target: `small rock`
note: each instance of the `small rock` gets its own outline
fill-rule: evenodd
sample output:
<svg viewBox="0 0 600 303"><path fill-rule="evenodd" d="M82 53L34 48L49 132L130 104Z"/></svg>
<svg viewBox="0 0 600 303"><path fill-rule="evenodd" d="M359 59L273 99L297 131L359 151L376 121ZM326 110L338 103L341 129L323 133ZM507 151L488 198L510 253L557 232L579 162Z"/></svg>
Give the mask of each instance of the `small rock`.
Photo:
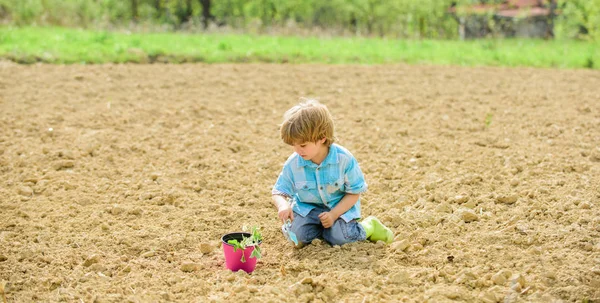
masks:
<svg viewBox="0 0 600 303"><path fill-rule="evenodd" d="M393 242L390 246L393 250L398 251L405 251L410 245L409 241L406 239L401 240L396 242Z"/></svg>
<svg viewBox="0 0 600 303"><path fill-rule="evenodd" d="M123 207L122 207L118 205L114 205L110 210L110 213L113 215L118 215L126 211L125 210Z"/></svg>
<svg viewBox="0 0 600 303"><path fill-rule="evenodd" d="M478 204L477 201L472 199L467 202L463 204L462 205L462 206L470 209L474 209L477 205Z"/></svg>
<svg viewBox="0 0 600 303"><path fill-rule="evenodd" d="M448 203L442 202L444 203L440 203L436 208L436 212L448 213L452 213L452 208Z"/></svg>
<svg viewBox="0 0 600 303"><path fill-rule="evenodd" d="M507 280L503 273L501 272L499 272L495 274L491 277L492 282L497 285L503 285L505 284Z"/></svg>
<svg viewBox="0 0 600 303"><path fill-rule="evenodd" d="M313 289L312 285L303 284L294 285L296 286L292 288L294 294L299 297L298 303L299 302L310 302L314 301L314 298Z"/></svg>
<svg viewBox="0 0 600 303"><path fill-rule="evenodd" d="M593 289L600 289L600 278L594 278L596 279L591 279L590 283L590 287Z"/></svg>
<svg viewBox="0 0 600 303"><path fill-rule="evenodd" d="M458 278L455 281L455 283L465 283L469 281L473 281L477 279L477 276L471 271L467 269L464 270L458 274Z"/></svg>
<svg viewBox="0 0 600 303"><path fill-rule="evenodd" d="M239 285L234 288L235 293L239 294L244 292L247 291L247 286L245 285Z"/></svg>
<svg viewBox="0 0 600 303"><path fill-rule="evenodd" d="M151 200L154 196L153 194L149 192L145 192L140 195L140 200Z"/></svg>
<svg viewBox="0 0 600 303"><path fill-rule="evenodd" d="M92 265L92 264L99 263L100 261L100 256L95 254L90 256L84 261L83 265L84 267L88 267Z"/></svg>
<svg viewBox="0 0 600 303"><path fill-rule="evenodd" d="M150 174L150 178L154 181L158 179L159 178L161 174L158 172L154 172Z"/></svg>
<svg viewBox="0 0 600 303"><path fill-rule="evenodd" d="M518 200L518 196L513 194L514 195L501 195L497 197L496 201L500 203L509 204L513 204Z"/></svg>
<svg viewBox="0 0 600 303"><path fill-rule="evenodd" d="M171 299L170 294L168 292L162 291L159 293L161 298L166 301L170 301Z"/></svg>
<svg viewBox="0 0 600 303"><path fill-rule="evenodd" d="M461 209L457 211L457 215L466 223L479 220L478 219L478 217L472 210L468 209Z"/></svg>
<svg viewBox="0 0 600 303"><path fill-rule="evenodd" d="M590 156L590 160L593 162L600 162L600 151L598 150L596 150L592 152Z"/></svg>
<svg viewBox="0 0 600 303"><path fill-rule="evenodd" d="M225 278L226 281L231 282L235 281L236 280L236 276L235 273L232 272L228 274ZM183 271L183 267L182 265L182 269ZM193 266L191 265L190 265L188 266Z"/></svg>
<svg viewBox="0 0 600 303"><path fill-rule="evenodd" d="M215 248L214 246L208 243L201 243L199 247L201 253L206 254L211 253Z"/></svg>
<svg viewBox="0 0 600 303"><path fill-rule="evenodd" d="M542 249L539 247L533 246L531 247L527 250L527 252L528 254L533 255L538 255L542 253Z"/></svg>
<svg viewBox="0 0 600 303"><path fill-rule="evenodd" d="M423 249L425 247L422 244L417 242L418 243L413 243L410 247L412 251L419 251Z"/></svg>
<svg viewBox="0 0 600 303"><path fill-rule="evenodd" d="M54 169L57 170L72 168L74 167L74 161L70 160L62 160L64 161L59 161L55 163L54 164Z"/></svg>
<svg viewBox="0 0 600 303"><path fill-rule="evenodd" d="M481 302L490 303L496 303L500 301L494 292L488 291L484 291L486 292L482 292L479 296L479 300L480 298Z"/></svg>
<svg viewBox="0 0 600 303"><path fill-rule="evenodd" d="M104 266L98 263L96 263L89 266L89 270L93 272L106 272L107 270L108 269Z"/></svg>
<svg viewBox="0 0 600 303"><path fill-rule="evenodd" d="M448 289L442 294L446 297L453 300L457 300L460 299L461 295L461 291L458 289Z"/></svg>
<svg viewBox="0 0 600 303"><path fill-rule="evenodd" d="M423 187L428 191L430 191L436 188L437 184L435 182L431 182L427 184Z"/></svg>
<svg viewBox="0 0 600 303"><path fill-rule="evenodd" d="M52 263L54 259L52 257L46 256L39 256L38 259L39 262L42 263L50 264ZM1 256L0 259L1 261Z"/></svg>
<svg viewBox="0 0 600 303"><path fill-rule="evenodd" d="M37 183L39 179L37 177L33 176L29 177L27 177L23 179L23 182L26 183L30 183L35 184Z"/></svg>
<svg viewBox="0 0 600 303"><path fill-rule="evenodd" d="M60 157L66 159L74 159L75 157L73 152L69 150L63 150L58 152L58 157Z"/></svg>
<svg viewBox="0 0 600 303"><path fill-rule="evenodd" d="M523 275L519 274L515 274L510 277L511 284L511 288L517 291L519 291L525 288L527 283Z"/></svg>
<svg viewBox="0 0 600 303"><path fill-rule="evenodd" d="M33 189L34 189L34 193L39 194L43 192L44 192L48 183L48 180L41 180L37 182Z"/></svg>
<svg viewBox="0 0 600 303"><path fill-rule="evenodd" d="M188 262L184 263L183 263L180 268L183 272L192 272L196 271L200 269L200 265L196 263Z"/></svg>
<svg viewBox="0 0 600 303"><path fill-rule="evenodd" d="M25 196L31 196L33 195L33 191L31 187L27 186L21 186L18 191L20 195Z"/></svg>
<svg viewBox="0 0 600 303"><path fill-rule="evenodd" d="M0 262L4 262L5 261L9 259L4 255L0 255Z"/></svg>
<svg viewBox="0 0 600 303"><path fill-rule="evenodd" d="M466 195L458 195L454 197L455 202L459 204L462 204L468 201L469 199L470 198Z"/></svg>
<svg viewBox="0 0 600 303"><path fill-rule="evenodd" d="M313 279L310 277L306 277L302 279L300 283L303 284L311 284L312 286L313 282Z"/></svg>
<svg viewBox="0 0 600 303"><path fill-rule="evenodd" d="M146 258L152 257L156 255L156 252L154 251L148 251L146 252L142 254L141 253L141 257Z"/></svg>
<svg viewBox="0 0 600 303"><path fill-rule="evenodd" d="M369 258L363 257L357 257L356 259L355 257L355 261L359 264L365 264L369 262L370 261Z"/></svg>
<svg viewBox="0 0 600 303"><path fill-rule="evenodd" d="M408 283L410 280L409 274L407 272L403 271L399 271L390 275L388 279L389 282L395 284L401 284Z"/></svg>
<svg viewBox="0 0 600 303"><path fill-rule="evenodd" d="M128 214L136 216L141 216L143 212L141 208L134 208L136 209L132 209L128 211Z"/></svg>
<svg viewBox="0 0 600 303"><path fill-rule="evenodd" d="M557 277L556 272L555 272L551 270L545 272L544 271L541 275L546 278L551 279L556 279Z"/></svg>

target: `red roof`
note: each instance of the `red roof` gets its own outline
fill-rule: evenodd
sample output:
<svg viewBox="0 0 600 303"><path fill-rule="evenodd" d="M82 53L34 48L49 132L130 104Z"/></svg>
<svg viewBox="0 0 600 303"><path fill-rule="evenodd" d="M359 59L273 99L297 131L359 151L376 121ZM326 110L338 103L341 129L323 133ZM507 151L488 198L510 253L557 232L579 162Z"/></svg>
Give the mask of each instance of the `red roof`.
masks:
<svg viewBox="0 0 600 303"><path fill-rule="evenodd" d="M550 10L546 8L538 7L530 7L532 8L513 9L505 10L501 10L496 12L496 15L504 17L514 17L525 16L529 17L536 16L546 16L550 14Z"/></svg>
<svg viewBox="0 0 600 303"><path fill-rule="evenodd" d="M450 8L449 12L455 13L458 11L465 12L469 14L478 14L493 13L499 16L508 17L515 17L522 16L526 17L535 16L545 16L550 14L550 10L544 6L545 3L550 1L538 0L507 0L503 3L499 4L477 4L468 6L454 7Z"/></svg>
<svg viewBox="0 0 600 303"><path fill-rule="evenodd" d="M507 3L508 5L516 8L533 7L539 7L543 6L543 1L535 0L508 0Z"/></svg>

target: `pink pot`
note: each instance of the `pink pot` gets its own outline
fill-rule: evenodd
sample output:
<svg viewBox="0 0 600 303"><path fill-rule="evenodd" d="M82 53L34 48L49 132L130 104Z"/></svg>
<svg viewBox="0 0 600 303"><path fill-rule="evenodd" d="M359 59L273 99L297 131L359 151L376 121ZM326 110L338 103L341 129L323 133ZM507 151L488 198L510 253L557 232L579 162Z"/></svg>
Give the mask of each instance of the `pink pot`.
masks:
<svg viewBox="0 0 600 303"><path fill-rule="evenodd" d="M232 271L244 270L245 272L249 273L253 272L256 266L257 260L255 257L250 257L254 249L254 246L247 247L243 250L239 249L234 249L233 245L227 243L227 241L234 239L238 241L238 242L242 241L242 237L249 237L252 235L250 233L240 232L231 233L225 234L222 238L223 245L222 245L225 258L225 264L228 269ZM242 255L244 256L245 262L242 262Z"/></svg>

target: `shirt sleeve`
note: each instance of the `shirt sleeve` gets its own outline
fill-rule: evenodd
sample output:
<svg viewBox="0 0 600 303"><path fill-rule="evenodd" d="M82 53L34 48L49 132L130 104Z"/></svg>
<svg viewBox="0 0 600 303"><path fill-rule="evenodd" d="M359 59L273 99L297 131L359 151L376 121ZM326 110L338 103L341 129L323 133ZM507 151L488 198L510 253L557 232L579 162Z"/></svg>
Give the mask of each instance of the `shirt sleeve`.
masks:
<svg viewBox="0 0 600 303"><path fill-rule="evenodd" d="M294 193L293 184L292 173L291 169L287 163L286 163L283 168L272 190L272 195L280 195L288 197L292 197Z"/></svg>
<svg viewBox="0 0 600 303"><path fill-rule="evenodd" d="M368 187L363 174L356 159L353 157L351 157L349 163L345 169L344 174L345 192L352 194L358 194L362 193L366 191Z"/></svg>

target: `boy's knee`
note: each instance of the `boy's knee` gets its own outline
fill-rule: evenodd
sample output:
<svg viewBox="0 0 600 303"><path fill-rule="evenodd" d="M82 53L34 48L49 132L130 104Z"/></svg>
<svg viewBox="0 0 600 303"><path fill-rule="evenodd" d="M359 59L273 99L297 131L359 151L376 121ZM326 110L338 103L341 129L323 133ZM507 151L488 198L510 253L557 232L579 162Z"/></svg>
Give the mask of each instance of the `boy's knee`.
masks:
<svg viewBox="0 0 600 303"><path fill-rule="evenodd" d="M297 239L300 247L304 245L309 244L315 239L319 237L320 233L320 231L314 228L312 228L305 226L301 226L303 227L296 228L292 228L292 233L293 231L296 235Z"/></svg>
<svg viewBox="0 0 600 303"><path fill-rule="evenodd" d="M357 240L348 238L342 229L338 227L339 228L332 228L325 232L324 233L324 239L332 245L341 245L352 242L354 242Z"/></svg>
<svg viewBox="0 0 600 303"><path fill-rule="evenodd" d="M297 233L296 234L298 242L298 245L296 246L303 246L307 244L310 244L314 238L315 237L309 237L304 234L301 235Z"/></svg>
<svg viewBox="0 0 600 303"><path fill-rule="evenodd" d="M332 245L338 245L340 246L349 243L357 241L348 239L342 234L341 235L337 234L332 234L328 237L327 241Z"/></svg>
<svg viewBox="0 0 600 303"><path fill-rule="evenodd" d="M348 224L339 222L341 223L336 223L333 227L325 231L324 231L323 235L326 241L327 241L332 245L341 245L354 242L360 241L365 239L365 235L363 231L358 227L356 223L352 223Z"/></svg>

